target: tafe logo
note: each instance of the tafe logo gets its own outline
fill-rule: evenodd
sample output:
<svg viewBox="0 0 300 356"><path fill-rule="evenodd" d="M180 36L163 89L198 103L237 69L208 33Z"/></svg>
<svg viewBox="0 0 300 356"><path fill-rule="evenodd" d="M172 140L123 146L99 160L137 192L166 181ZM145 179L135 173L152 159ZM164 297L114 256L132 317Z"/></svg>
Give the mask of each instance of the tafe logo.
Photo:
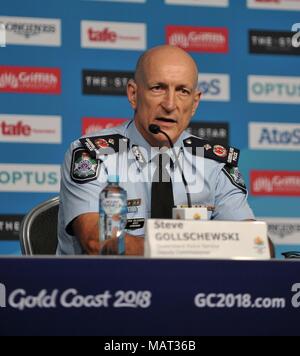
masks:
<svg viewBox="0 0 300 356"><path fill-rule="evenodd" d="M5 285L0 283L0 308L5 308L6 306L6 289Z"/></svg>

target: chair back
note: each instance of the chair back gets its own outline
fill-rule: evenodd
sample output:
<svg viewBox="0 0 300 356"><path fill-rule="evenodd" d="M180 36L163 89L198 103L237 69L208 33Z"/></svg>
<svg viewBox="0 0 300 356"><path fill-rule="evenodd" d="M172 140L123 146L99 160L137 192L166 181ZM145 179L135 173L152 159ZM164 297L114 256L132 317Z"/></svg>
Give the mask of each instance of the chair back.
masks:
<svg viewBox="0 0 300 356"><path fill-rule="evenodd" d="M19 237L20 239L21 248L23 255L55 255L58 243L57 232L59 201L59 197L55 197L39 205L31 210L24 218L21 224Z"/></svg>

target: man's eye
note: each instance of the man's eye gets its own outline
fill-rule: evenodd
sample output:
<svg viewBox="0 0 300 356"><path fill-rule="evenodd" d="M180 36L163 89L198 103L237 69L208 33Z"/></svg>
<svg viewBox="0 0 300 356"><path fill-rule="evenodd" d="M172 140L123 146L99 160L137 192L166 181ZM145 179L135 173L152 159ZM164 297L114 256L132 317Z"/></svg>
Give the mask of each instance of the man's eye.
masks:
<svg viewBox="0 0 300 356"><path fill-rule="evenodd" d="M180 93L184 94L185 95L189 95L190 93L190 91L186 89L182 88L180 91Z"/></svg>
<svg viewBox="0 0 300 356"><path fill-rule="evenodd" d="M155 86L150 89L153 91L161 91L162 89L162 87L160 86Z"/></svg>

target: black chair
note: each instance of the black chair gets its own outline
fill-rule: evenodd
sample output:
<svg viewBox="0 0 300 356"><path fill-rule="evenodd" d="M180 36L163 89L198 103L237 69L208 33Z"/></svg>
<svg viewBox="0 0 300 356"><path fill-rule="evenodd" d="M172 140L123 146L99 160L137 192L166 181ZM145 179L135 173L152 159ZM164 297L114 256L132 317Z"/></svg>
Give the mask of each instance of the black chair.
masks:
<svg viewBox="0 0 300 356"><path fill-rule="evenodd" d="M20 239L21 248L23 255L55 255L58 243L57 232L58 217L59 201L59 197L56 197L41 204L34 208L26 215L21 224L19 237Z"/></svg>
<svg viewBox="0 0 300 356"><path fill-rule="evenodd" d="M300 259L300 251L288 251L281 254L286 258L284 259Z"/></svg>

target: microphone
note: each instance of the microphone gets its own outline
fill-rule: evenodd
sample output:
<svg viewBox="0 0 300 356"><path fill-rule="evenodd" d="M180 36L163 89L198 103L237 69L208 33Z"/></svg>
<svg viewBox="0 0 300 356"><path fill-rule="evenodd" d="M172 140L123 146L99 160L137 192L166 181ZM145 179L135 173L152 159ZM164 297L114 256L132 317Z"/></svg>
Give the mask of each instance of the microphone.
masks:
<svg viewBox="0 0 300 356"><path fill-rule="evenodd" d="M155 135L161 133L167 137L165 138L167 138L172 151L175 158L175 160L181 174L184 186L185 186L186 194L187 198L188 208L192 208L191 197L191 195L189 189L188 184L184 175L184 173L181 166L177 156L176 152L174 148L174 145L172 141L167 133L161 130L160 126L159 126L155 124L151 124L148 128L151 133Z"/></svg>

